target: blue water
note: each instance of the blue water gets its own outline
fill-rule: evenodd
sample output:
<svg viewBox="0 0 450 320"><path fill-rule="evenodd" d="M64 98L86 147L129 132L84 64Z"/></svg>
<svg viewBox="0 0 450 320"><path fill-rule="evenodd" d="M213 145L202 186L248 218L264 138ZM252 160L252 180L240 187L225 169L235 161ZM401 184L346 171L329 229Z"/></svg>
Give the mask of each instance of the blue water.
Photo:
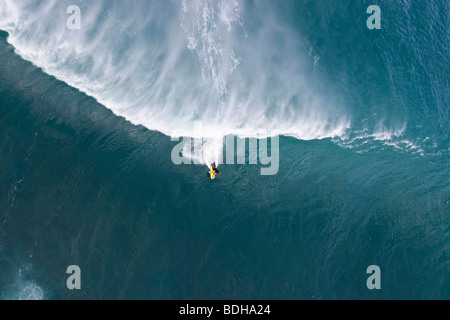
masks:
<svg viewBox="0 0 450 320"><path fill-rule="evenodd" d="M240 1L237 14L233 9L233 1L134 1L131 5L120 1L2 1L0 8L0 66L0 299L450 299L450 100L450 3L444 0L422 1ZM170 137L193 136L194 121L203 121L203 137L219 141L228 134L243 138L281 135L279 173L273 176L261 176L261 165L221 165L222 176L211 182L205 165L174 165L170 155L176 143ZM382 14L382 30L369 30L366 25L368 5L379 4ZM79 4L82 14L81 30L66 29L67 6ZM82 271L82 290L67 290L67 266L78 265ZM371 291L366 287L368 265L381 267L382 290Z"/></svg>

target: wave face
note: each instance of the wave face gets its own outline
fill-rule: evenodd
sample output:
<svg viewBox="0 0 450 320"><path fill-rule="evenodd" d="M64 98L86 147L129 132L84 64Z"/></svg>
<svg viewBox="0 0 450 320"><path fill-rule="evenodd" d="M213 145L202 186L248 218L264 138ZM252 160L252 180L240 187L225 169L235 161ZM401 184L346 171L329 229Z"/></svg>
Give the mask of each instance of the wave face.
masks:
<svg viewBox="0 0 450 320"><path fill-rule="evenodd" d="M276 16L271 3L264 1L240 3L227 0L140 1L126 2L118 0L109 0L88 2L71 0L19 1L5 0L0 5L0 27L10 33L10 41L20 55L58 78L92 96L119 115L130 121L175 137L193 135L194 121L203 121L203 136L219 138L229 134L250 137L288 135L303 139L317 139L342 135L349 124L349 114L323 94L319 93L309 81L314 63L307 54L309 49L300 42L297 35L287 25L283 25ZM68 17L67 8L74 3L81 8L81 30L69 30L66 26Z"/></svg>

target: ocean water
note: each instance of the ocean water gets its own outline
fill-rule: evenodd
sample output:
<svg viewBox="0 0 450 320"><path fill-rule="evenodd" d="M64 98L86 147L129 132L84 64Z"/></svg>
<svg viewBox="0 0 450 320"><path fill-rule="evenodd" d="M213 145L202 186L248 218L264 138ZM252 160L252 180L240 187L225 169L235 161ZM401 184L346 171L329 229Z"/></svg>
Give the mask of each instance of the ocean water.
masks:
<svg viewBox="0 0 450 320"><path fill-rule="evenodd" d="M0 299L450 299L450 77L450 3L444 0L362 1L289 0L277 1L176 0L170 1L69 0L21 1L1 0L0 11L0 117ZM175 165L170 157L178 136L204 138L212 142L215 155L223 153L223 137L262 138L280 135L279 172L272 176L261 176L261 165L220 165L223 174L212 182L206 174L209 157L197 165ZM66 268L73 264L81 268L82 290L68 290ZM366 269L372 265L380 266L382 290L368 290ZM375 3L381 10L381 30L368 30L366 9ZM67 7L77 5L81 10L81 30L67 28ZM202 121L203 131L194 131L194 122Z"/></svg>

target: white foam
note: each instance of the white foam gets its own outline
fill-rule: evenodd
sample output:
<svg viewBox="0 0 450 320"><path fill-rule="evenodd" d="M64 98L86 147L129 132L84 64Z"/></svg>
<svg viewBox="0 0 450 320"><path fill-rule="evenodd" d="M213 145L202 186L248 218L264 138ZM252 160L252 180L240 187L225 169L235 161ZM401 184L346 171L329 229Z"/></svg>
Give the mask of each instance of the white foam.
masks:
<svg viewBox="0 0 450 320"><path fill-rule="evenodd" d="M392 129L389 129L380 124L377 129L373 133L367 128L356 131L352 131L350 135L348 133L337 138L333 139L334 142L343 147L355 150L355 152L363 154L379 148L379 146L388 146L393 148L398 151L424 155L425 153L424 149L421 147L420 142L415 143L409 140L404 137L407 125L405 123Z"/></svg>
<svg viewBox="0 0 450 320"><path fill-rule="evenodd" d="M23 289L22 290L19 295L19 300L42 300L44 299L44 295L43 290L39 286L34 283L30 283Z"/></svg>
<svg viewBox="0 0 450 320"><path fill-rule="evenodd" d="M285 135L307 140L340 136L350 127L350 118L347 112L334 106L331 98L319 93L309 83L307 74L308 52L302 53L301 44L290 30L274 17L271 9L256 3L257 11L246 13L245 3L240 3L239 16L232 9L233 2L222 0L200 0L169 2L134 1L132 4L117 0L106 0L80 4L82 11L82 30L70 30L66 29L66 9L73 1L44 0L39 2L3 0L0 6L0 27L11 34L9 40L21 56L42 68L46 72L92 96L119 115L136 124L140 124L173 137L192 136L192 128L195 121L203 121L205 136L218 139L230 134L246 137L262 137ZM245 16L253 16L252 32L243 31Z"/></svg>
<svg viewBox="0 0 450 320"><path fill-rule="evenodd" d="M44 300L44 291L35 281L32 276L32 271L33 267L31 263L26 263L20 267L17 271L15 279L11 279L11 284L2 288L5 290L1 292L2 299L11 300Z"/></svg>

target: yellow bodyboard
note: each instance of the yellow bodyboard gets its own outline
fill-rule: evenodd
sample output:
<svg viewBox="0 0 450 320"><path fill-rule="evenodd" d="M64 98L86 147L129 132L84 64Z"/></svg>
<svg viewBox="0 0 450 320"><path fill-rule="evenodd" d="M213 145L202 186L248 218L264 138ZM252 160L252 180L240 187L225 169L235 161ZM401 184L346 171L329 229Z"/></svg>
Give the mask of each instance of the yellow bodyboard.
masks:
<svg viewBox="0 0 450 320"><path fill-rule="evenodd" d="M210 175L212 180L216 179L215 178L215 172L213 166L211 166L211 168Z"/></svg>

